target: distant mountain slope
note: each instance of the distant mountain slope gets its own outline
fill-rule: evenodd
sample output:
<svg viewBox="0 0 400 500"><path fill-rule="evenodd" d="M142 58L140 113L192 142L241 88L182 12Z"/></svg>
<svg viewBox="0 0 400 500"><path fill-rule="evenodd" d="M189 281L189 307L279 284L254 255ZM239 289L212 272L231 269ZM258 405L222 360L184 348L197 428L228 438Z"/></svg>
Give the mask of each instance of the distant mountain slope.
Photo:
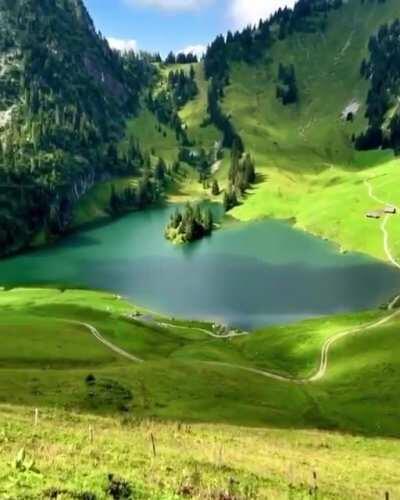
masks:
<svg viewBox="0 0 400 500"><path fill-rule="evenodd" d="M228 35L225 49L216 50L214 42L206 59L210 79L221 78L221 71L225 71L224 96L221 101L223 108L242 137L248 149L287 167L288 162L310 166L310 154L314 163L320 164L324 161L336 163L348 163L352 161L352 135L362 130L367 124L365 117L367 92L370 84L360 75L362 60L367 57L370 38L385 23L395 20L399 14L395 0L375 0L339 2L333 9L334 2L315 0L303 0L297 4L294 12L307 5L314 6L315 10L303 15L301 24L282 20L292 17L284 11L272 18L266 29L262 23L255 31L246 30L241 34ZM279 76L281 66L294 68L298 95L294 102L285 106L277 96L277 91L281 83ZM223 63L213 68L214 57L222 57L229 64L226 70ZM331 5L330 9L322 10L322 4ZM244 51L243 47L247 42L250 52ZM281 30L289 24L293 28Z"/></svg>

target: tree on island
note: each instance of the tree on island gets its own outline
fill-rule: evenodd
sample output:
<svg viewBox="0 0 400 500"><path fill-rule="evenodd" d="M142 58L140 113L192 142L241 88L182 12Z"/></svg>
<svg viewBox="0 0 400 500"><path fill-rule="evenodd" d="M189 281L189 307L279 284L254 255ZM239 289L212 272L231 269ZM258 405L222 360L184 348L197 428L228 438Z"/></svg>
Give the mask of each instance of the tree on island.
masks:
<svg viewBox="0 0 400 500"><path fill-rule="evenodd" d="M208 207L202 209L199 205L193 206L188 203L185 207L183 211L177 210L171 215L170 219L165 231L166 238L176 243L189 243L211 234L214 227L214 222L212 212Z"/></svg>

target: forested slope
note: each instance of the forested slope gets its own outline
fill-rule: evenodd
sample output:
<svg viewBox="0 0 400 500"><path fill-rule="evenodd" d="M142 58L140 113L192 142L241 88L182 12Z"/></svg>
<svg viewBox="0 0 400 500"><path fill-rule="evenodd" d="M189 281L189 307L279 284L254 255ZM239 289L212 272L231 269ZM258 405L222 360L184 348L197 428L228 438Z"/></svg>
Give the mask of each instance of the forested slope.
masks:
<svg viewBox="0 0 400 500"><path fill-rule="evenodd" d="M0 8L0 131L1 135L0 170L1 199L0 210L0 243L3 252L26 245L41 228L50 233L58 233L68 224L71 206L95 181L104 177L135 171L141 160L137 151L133 151L129 157L120 160L116 152L116 144L121 136L124 116L137 108L139 90L149 79L152 71L149 65L132 54L123 58L110 49L107 42L97 32L81 0L46 0L39 2L32 0L19 0L11 2L2 2Z"/></svg>

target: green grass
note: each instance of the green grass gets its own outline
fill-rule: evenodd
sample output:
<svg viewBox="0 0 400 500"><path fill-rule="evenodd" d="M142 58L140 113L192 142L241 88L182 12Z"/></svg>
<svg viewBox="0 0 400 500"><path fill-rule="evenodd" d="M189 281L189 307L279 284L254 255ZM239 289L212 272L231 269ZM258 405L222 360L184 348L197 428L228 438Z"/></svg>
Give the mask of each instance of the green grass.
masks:
<svg viewBox="0 0 400 500"><path fill-rule="evenodd" d="M84 379L91 372L97 377L115 380L135 395L131 410L133 415L140 417L260 426L337 429L368 434L398 435L396 386L400 379L400 371L395 361L400 349L400 344L394 332L399 325L396 319L382 327L349 338L333 348L332 359L346 346L340 357L329 366L327 375L321 382L301 386L273 380L233 367L210 365L204 362L219 362L245 367L262 369L297 377L309 376L317 369L322 344L331 336L350 327L370 323L385 314L381 311L312 320L288 327L268 328L248 336L228 340L214 339L198 330L199 324L173 321L142 311L146 315L130 319L126 316L140 310L122 299L101 292L19 289L0 292L0 334L4 336L7 346L0 357L0 402L32 406L39 405L105 413L118 411L120 401L113 399L88 400ZM83 326L68 321L86 322L96 327L107 340L145 361L136 365L96 341ZM160 322L168 322L170 327L161 327ZM200 325L210 331L209 324ZM347 391L336 390L343 386Z"/></svg>
<svg viewBox="0 0 400 500"><path fill-rule="evenodd" d="M380 4L376 2L363 4L354 0L330 14L326 32L314 34L295 34L281 42L277 42L262 62L252 65L234 63L231 68L231 83L226 89L223 105L226 113L230 115L247 148L257 160L258 182L239 206L230 213L241 222L269 217L293 220L297 227L334 242L347 251L360 251L386 261L382 245L382 236L377 225L365 220L365 212L378 207L368 197L362 180L372 177L380 196L390 202L397 202L398 195L395 187L398 183L399 161L389 152L375 151L361 154L354 151L350 137L366 127L364 115L368 83L360 78L359 70L362 59L367 55L367 45L370 37L384 22L394 19L397 14L394 0ZM284 107L276 98L278 65L282 62L295 64L301 99L298 104ZM199 124L204 114L205 101L200 98L190 104L180 113L192 121L195 134L200 134ZM340 114L353 99L362 105L353 123L343 122ZM400 256L400 235L394 220L390 225L394 253ZM226 186L229 160L225 159L216 176L222 188ZM198 67L198 78L203 97L206 87ZM188 185L191 196L197 195Z"/></svg>
<svg viewBox="0 0 400 500"><path fill-rule="evenodd" d="M142 149L149 152L153 150L156 156L163 157L169 164L177 159L179 150L179 144L175 136L175 132L170 128L161 124L161 133L158 129L160 125L155 116L146 108L142 107L137 117L133 118L128 121L126 135L127 137L131 136L138 140Z"/></svg>
<svg viewBox="0 0 400 500"><path fill-rule="evenodd" d="M259 429L218 425L162 423L149 420L138 422L129 418L94 417L62 411L40 411L37 427L33 426L33 412L25 408L1 405L0 410L0 440L2 452L0 456L0 496L6 500L26 500L49 497L51 492L64 499L88 498L90 493L100 500L110 499L106 494L108 474L114 474L129 484L137 499L169 500L187 497L199 499L234 498L249 500L272 498L279 500L309 498L309 488L318 485L318 499L352 498L361 500L383 498L386 490L394 499L400 494L397 471L399 467L399 441L345 436L327 432ZM26 464L34 460L33 471L14 466L22 447L26 454ZM151 434L155 441L157 456L153 456Z"/></svg>
<svg viewBox="0 0 400 500"><path fill-rule="evenodd" d="M400 341L397 318L375 330L365 330L344 339L331 349L327 376L317 383L298 385L273 380L232 367L209 365L203 361L213 361L267 370L296 377L305 377L315 372L322 344L335 333L375 321L388 313L379 311L309 320L287 327L271 327L231 340L212 339L197 328L212 329L209 324L164 318L135 306L120 297L101 292L79 290L14 289L0 292L0 334L3 346L0 355L0 498L38 498L49 488L65 489L65 498L77 498L78 493L91 492L104 499L108 473L116 473L136 488L138 498L178 498L183 484L190 487L194 498L212 498L228 490L231 477L238 498L305 498L315 470L321 498L379 498L386 489L396 497L399 483L393 471L398 470L399 442L388 437L399 437L398 418L400 410L398 397ZM85 328L73 321L91 323L110 342L143 359L144 363L134 363L115 353L95 339ZM22 471L12 463L23 446L39 472ZM39 426L32 427L34 408L39 408ZM152 458L150 434L155 436L157 456ZM95 377L95 385L88 385L86 380L90 373ZM144 314L129 319L132 313ZM89 427L93 429L91 442Z"/></svg>

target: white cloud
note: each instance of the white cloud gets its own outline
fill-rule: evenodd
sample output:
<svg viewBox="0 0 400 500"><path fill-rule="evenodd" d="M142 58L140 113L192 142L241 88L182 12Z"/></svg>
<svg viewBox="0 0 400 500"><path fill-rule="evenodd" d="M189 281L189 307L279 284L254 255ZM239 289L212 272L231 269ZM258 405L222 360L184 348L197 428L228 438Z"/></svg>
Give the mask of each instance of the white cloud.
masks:
<svg viewBox="0 0 400 500"><path fill-rule="evenodd" d="M129 5L151 7L160 8L167 11L186 11L195 10L209 4L211 0L124 0L125 3Z"/></svg>
<svg viewBox="0 0 400 500"><path fill-rule="evenodd" d="M187 55L187 54L191 53L195 55L199 58L203 56L207 49L208 48L204 45L198 44L200 45L195 45L189 46L183 49L178 51L178 53L183 53Z"/></svg>
<svg viewBox="0 0 400 500"><path fill-rule="evenodd" d="M121 52L138 51L138 45L136 40L130 39L122 39L110 37L107 39L110 46L112 48Z"/></svg>
<svg viewBox="0 0 400 500"><path fill-rule="evenodd" d="M243 27L250 24L256 24L261 19L266 19L280 8L287 6L289 7L293 7L297 0L232 0L232 3L230 11L230 15L236 28Z"/></svg>

